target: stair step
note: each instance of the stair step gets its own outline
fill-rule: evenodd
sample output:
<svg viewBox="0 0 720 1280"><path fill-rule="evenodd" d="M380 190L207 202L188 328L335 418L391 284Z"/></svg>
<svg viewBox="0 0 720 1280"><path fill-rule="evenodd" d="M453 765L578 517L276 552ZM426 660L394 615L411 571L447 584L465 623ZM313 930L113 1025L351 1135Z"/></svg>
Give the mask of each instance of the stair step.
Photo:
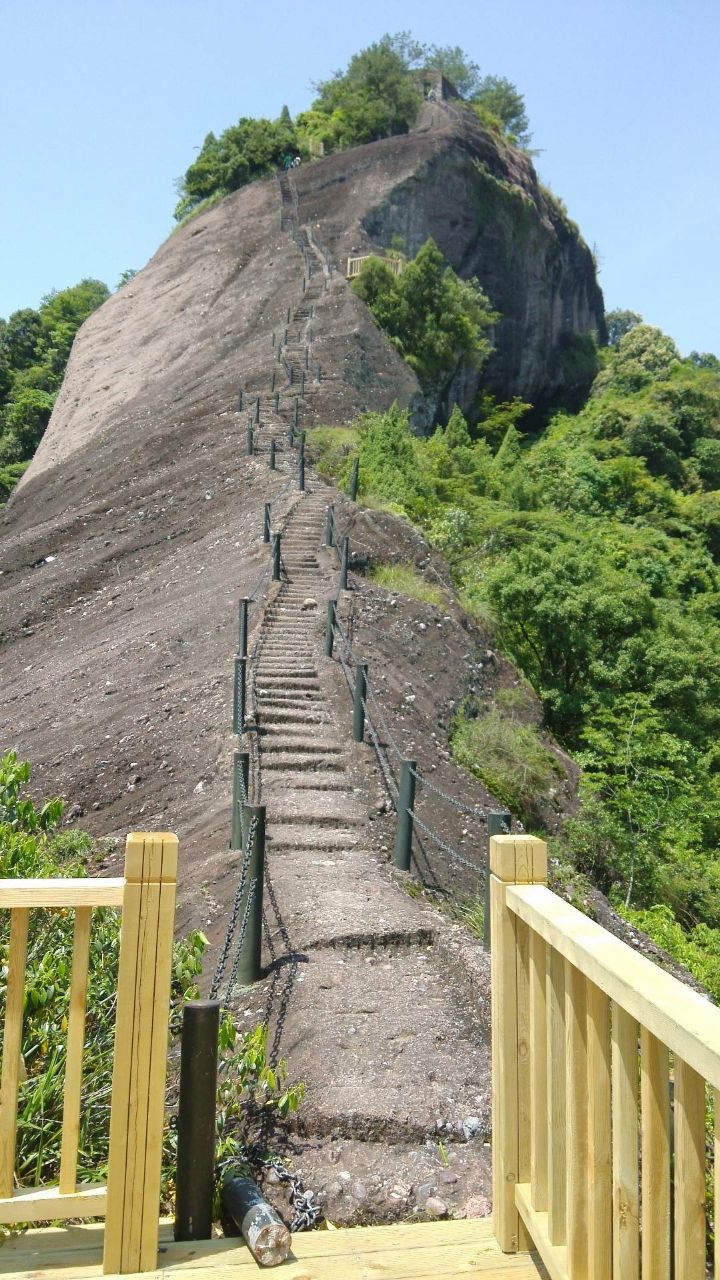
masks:
<svg viewBox="0 0 720 1280"><path fill-rule="evenodd" d="M320 736L315 737L307 734L299 735L291 735L286 733L278 735L278 740L263 734L262 754L276 752L291 752L295 754L311 753L320 756L335 756L343 750L343 744Z"/></svg>
<svg viewBox="0 0 720 1280"><path fill-rule="evenodd" d="M261 726L283 726L294 725L301 726L305 724L322 724L333 723L333 717L325 710L312 710L308 708L300 709L287 708L281 709L272 709L263 707L260 716Z"/></svg>
<svg viewBox="0 0 720 1280"><path fill-rule="evenodd" d="M283 849L296 850L335 849L339 850L368 845L364 833L346 828L315 828L298 823L277 824L273 822L268 824L267 833L268 844L274 852Z"/></svg>
<svg viewBox="0 0 720 1280"><path fill-rule="evenodd" d="M262 803L281 799L288 790L300 791L309 790L332 794L339 792L346 794L348 785L345 771L333 772L329 770L307 770L304 774L286 770L278 773L277 777L265 777L261 785L263 798Z"/></svg>
<svg viewBox="0 0 720 1280"><path fill-rule="evenodd" d="M344 760L335 756L312 755L289 750L282 752L269 753L263 756L262 767L263 771L303 770L310 774L319 771L325 771L345 776L346 770L346 764Z"/></svg>

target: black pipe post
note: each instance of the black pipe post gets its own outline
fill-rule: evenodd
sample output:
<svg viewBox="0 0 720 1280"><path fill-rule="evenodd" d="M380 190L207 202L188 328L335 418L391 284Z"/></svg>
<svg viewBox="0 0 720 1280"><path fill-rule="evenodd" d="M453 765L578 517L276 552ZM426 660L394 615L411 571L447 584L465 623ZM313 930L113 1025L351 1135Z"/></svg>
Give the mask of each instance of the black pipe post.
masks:
<svg viewBox="0 0 720 1280"><path fill-rule="evenodd" d="M305 433L301 433L299 445L298 466L298 487L302 493L305 489Z"/></svg>
<svg viewBox="0 0 720 1280"><path fill-rule="evenodd" d="M292 447L294 440L294 428L292 423L288 429L287 436L289 446Z"/></svg>
<svg viewBox="0 0 720 1280"><path fill-rule="evenodd" d="M281 575L281 534L278 532L273 535L272 554L272 565L273 563L272 576L274 581L280 581Z"/></svg>
<svg viewBox="0 0 720 1280"><path fill-rule="evenodd" d="M488 952L491 950L490 886L490 841L493 836L510 833L512 820L511 814L506 811L492 811L487 814L487 842L485 868L484 901L483 932L483 949Z"/></svg>
<svg viewBox="0 0 720 1280"><path fill-rule="evenodd" d="M327 617L325 637L325 655L332 658L333 652L337 602L335 598L331 598L327 604Z"/></svg>
<svg viewBox="0 0 720 1280"><path fill-rule="evenodd" d="M356 673L353 714L353 740L361 743L364 739L365 705L367 695L367 679L368 665L359 663L356 668Z"/></svg>
<svg viewBox="0 0 720 1280"><path fill-rule="evenodd" d="M246 450L248 457L254 454L254 437L253 422L252 417L249 420L247 427L247 437Z"/></svg>
<svg viewBox="0 0 720 1280"><path fill-rule="evenodd" d="M243 389L241 388L238 393L238 399L237 408L239 412L243 410Z"/></svg>
<svg viewBox="0 0 720 1280"><path fill-rule="evenodd" d="M249 793L249 753L236 748L234 752L233 765L233 792L230 848L234 850L243 848L246 831L245 807Z"/></svg>
<svg viewBox="0 0 720 1280"><path fill-rule="evenodd" d="M238 654L242 657L247 657L248 647L248 617L251 598L247 597L243 597L239 599L238 614L238 631L239 637Z"/></svg>
<svg viewBox="0 0 720 1280"><path fill-rule="evenodd" d="M397 817L394 847L394 865L404 871L410 871L413 830L413 813L415 797L417 760L402 760L401 765L397 809Z"/></svg>
<svg viewBox="0 0 720 1280"><path fill-rule="evenodd" d="M271 392L275 392L276 375L276 371L273 370L271 377L271 389L270 387Z"/></svg>
<svg viewBox="0 0 720 1280"><path fill-rule="evenodd" d="M270 543L271 529L271 503L264 503L263 522L263 543Z"/></svg>
<svg viewBox="0 0 720 1280"><path fill-rule="evenodd" d="M319 384L322 380L322 376L321 367L318 363L316 371L316 380Z"/></svg>
<svg viewBox="0 0 720 1280"><path fill-rule="evenodd" d="M255 417L255 421L258 425L260 421L260 398L258 395L255 400L255 407L254 411Z"/></svg>
<svg viewBox="0 0 720 1280"><path fill-rule="evenodd" d="M304 397L305 393L305 372L303 369L301 372L300 393L300 397Z"/></svg>
<svg viewBox="0 0 720 1280"><path fill-rule="evenodd" d="M274 408L276 415L279 411L280 393L276 391L275 394L274 404Z"/></svg>
<svg viewBox="0 0 720 1280"><path fill-rule="evenodd" d="M220 1002L216 1000L199 1000L186 1003L183 1010L178 1116L176 1199L174 1238L178 1241L211 1239L215 1174L216 1108L218 1042L220 1015Z"/></svg>
<svg viewBox="0 0 720 1280"><path fill-rule="evenodd" d="M359 459L357 457L353 463L349 488L349 495L352 501L356 501L357 499L359 474Z"/></svg>
<svg viewBox="0 0 720 1280"><path fill-rule="evenodd" d="M297 429L298 422L299 408L299 398L295 396L294 409L293 428Z"/></svg>
<svg viewBox="0 0 720 1280"><path fill-rule="evenodd" d="M247 658L237 654L234 660L234 687L233 710L233 730L237 735L243 734L245 713Z"/></svg>
<svg viewBox="0 0 720 1280"><path fill-rule="evenodd" d="M305 346L305 369L309 369L309 350L308 346Z"/></svg>
<svg viewBox="0 0 720 1280"><path fill-rule="evenodd" d="M270 439L269 452L269 469L274 470L276 469L276 441L274 437Z"/></svg>
<svg viewBox="0 0 720 1280"><path fill-rule="evenodd" d="M252 832L245 889L240 902L239 919L243 920L248 913L245 934L236 976L239 984L244 986L256 982L261 976L261 956L265 843L266 806L248 806L247 812L248 830Z"/></svg>
<svg viewBox="0 0 720 1280"><path fill-rule="evenodd" d="M275 346L276 336L274 331L272 334L271 340L271 344L274 349Z"/></svg>
<svg viewBox="0 0 720 1280"><path fill-rule="evenodd" d="M349 537L344 537L342 543L339 588L342 590L348 590L348 573L349 551Z"/></svg>
<svg viewBox="0 0 720 1280"><path fill-rule="evenodd" d="M328 547L332 547L334 544L334 504L329 504L327 509L326 526L326 535L325 542Z"/></svg>
<svg viewBox="0 0 720 1280"><path fill-rule="evenodd" d="M287 323L289 324L291 317L291 309L289 306L287 309ZM286 339L287 337L287 330L286 332Z"/></svg>

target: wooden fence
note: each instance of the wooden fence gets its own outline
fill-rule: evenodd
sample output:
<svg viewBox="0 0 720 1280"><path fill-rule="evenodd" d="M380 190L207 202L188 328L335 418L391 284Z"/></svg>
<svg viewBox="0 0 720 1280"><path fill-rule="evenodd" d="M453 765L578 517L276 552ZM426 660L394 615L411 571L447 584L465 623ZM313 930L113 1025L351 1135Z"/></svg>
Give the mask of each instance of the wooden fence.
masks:
<svg viewBox="0 0 720 1280"><path fill-rule="evenodd" d="M157 1258L160 1177L170 984L178 846L174 834L128 835L123 879L0 880L0 910L11 912L0 1092L0 1223L17 1223L85 1217L105 1217L104 1272L125 1273L155 1269ZM74 911L73 959L69 985L69 1006L59 1186L14 1188L18 1093L21 1081L21 1049L25 979L30 912L35 909ZM122 910L107 1185L77 1183L78 1142L82 1099L82 1073L92 909L111 906Z"/></svg>
<svg viewBox="0 0 720 1280"><path fill-rule="evenodd" d="M720 1196L720 1010L546 889L546 844L531 837L499 836L491 841L494 1231L501 1248L508 1252L536 1248L554 1280L636 1280L642 1270L643 1280L704 1280L706 1273L706 1175L714 1177L715 1204ZM706 1151L706 1102L714 1113L714 1162ZM720 1276L720 1240L715 1236L715 1275Z"/></svg>
<svg viewBox="0 0 720 1280"><path fill-rule="evenodd" d="M362 269L363 264L373 258L375 258L385 263L390 269L394 275L400 275L405 265L404 259L397 257L386 257L376 254L368 254L360 256L354 257L349 257L347 261L346 278L352 279L359 275Z"/></svg>

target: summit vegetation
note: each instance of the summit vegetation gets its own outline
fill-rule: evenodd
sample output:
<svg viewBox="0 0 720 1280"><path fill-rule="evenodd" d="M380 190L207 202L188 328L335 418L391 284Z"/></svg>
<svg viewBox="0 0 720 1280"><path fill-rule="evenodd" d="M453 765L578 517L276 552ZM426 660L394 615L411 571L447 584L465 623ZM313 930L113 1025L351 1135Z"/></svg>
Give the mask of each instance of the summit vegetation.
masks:
<svg viewBox="0 0 720 1280"><path fill-rule="evenodd" d="M343 448L324 449L326 434L317 435L318 461L341 480L354 455L360 458L360 492L366 502L382 504L419 524L448 560L464 602L515 662L541 699L546 726L582 766L580 809L556 844L556 855L583 873L663 943L708 981L709 956L720 940L720 397L720 364L712 354L681 358L672 340L630 311L608 316L611 343L596 354L600 367L587 402L577 413L556 412L543 429L522 430L533 419L528 405L480 400L470 424L458 409L428 438L416 438L402 409L364 416L343 438ZM454 741L461 761L482 775L484 765L472 744L489 736L467 727L468 711L476 725L494 716L506 738L512 727L497 706L465 708L455 724ZM534 822L531 804L517 815Z"/></svg>
<svg viewBox="0 0 720 1280"><path fill-rule="evenodd" d="M316 95L310 106L293 120L285 105L277 119L243 117L220 134L208 133L199 154L177 183L178 198L174 217L180 222L231 192L280 168L289 154L307 159L318 146L328 153L408 132L418 117L427 86L427 71L439 71L452 83L484 126L511 145L528 146L531 137L523 97L508 79L494 75L482 75L479 66L458 46L423 45L407 30L393 35L388 35L352 56L346 69L313 86Z"/></svg>

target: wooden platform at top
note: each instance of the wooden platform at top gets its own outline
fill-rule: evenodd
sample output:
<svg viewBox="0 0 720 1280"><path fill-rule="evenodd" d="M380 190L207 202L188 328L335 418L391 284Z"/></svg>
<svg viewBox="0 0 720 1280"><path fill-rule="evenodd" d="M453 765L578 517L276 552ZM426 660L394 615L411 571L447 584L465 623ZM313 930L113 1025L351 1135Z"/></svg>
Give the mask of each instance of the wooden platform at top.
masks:
<svg viewBox="0 0 720 1280"><path fill-rule="evenodd" d="M259 1268L241 1240L221 1238L193 1244L173 1242L171 1224L163 1224L157 1270L145 1274L146 1280L185 1276L194 1280L208 1280L212 1277L229 1280L257 1280L261 1276L277 1275L282 1280L456 1280L477 1274L485 1280L539 1280L547 1275L540 1264L527 1255L503 1255L495 1242L489 1220L470 1220L319 1231L295 1235L291 1257L281 1266L270 1271ZM0 1243L0 1276L21 1280L101 1280L103 1224L91 1224L60 1228L36 1229Z"/></svg>

